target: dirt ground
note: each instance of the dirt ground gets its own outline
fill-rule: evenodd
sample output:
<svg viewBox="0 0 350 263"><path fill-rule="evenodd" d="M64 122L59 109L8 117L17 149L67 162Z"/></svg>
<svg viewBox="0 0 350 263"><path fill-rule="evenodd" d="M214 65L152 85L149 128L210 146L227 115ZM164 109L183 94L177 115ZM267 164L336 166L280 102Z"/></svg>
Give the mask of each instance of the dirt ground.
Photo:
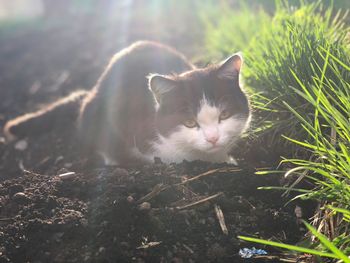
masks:
<svg viewBox="0 0 350 263"><path fill-rule="evenodd" d="M79 156L79 146L72 137L70 127L8 144L0 140L0 262L206 262L280 262L281 251L274 249L240 241L237 235L256 236L291 243L297 242L303 234L295 214L295 203L284 206L288 200L281 197L280 191L257 190L258 186L280 186L280 175L260 176L253 174L259 168L272 167L278 163L278 157L273 153L267 153L264 146L250 147L244 142L239 146L239 167L225 164L211 164L199 162L166 165L157 159L153 165L126 168L103 166L98 157L86 159ZM74 90L91 88L111 55L131 41L139 39L152 39L171 44L190 56L194 52L191 38L185 41L181 30L170 34L171 23L157 31L152 27L148 32L136 29L148 21L134 21L127 39L122 38L120 23L116 21L113 28L82 18L78 21L70 19L47 27L25 27L0 38L0 128L9 119L69 93ZM239 249L253 246L265 249L269 255L251 259L242 259L238 253ZM223 215L224 221L218 219Z"/></svg>

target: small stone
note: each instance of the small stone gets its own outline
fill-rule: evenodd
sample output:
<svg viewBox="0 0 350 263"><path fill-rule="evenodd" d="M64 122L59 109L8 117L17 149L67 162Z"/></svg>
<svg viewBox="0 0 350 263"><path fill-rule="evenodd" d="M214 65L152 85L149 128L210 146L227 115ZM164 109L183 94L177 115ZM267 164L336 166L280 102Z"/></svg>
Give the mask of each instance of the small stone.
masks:
<svg viewBox="0 0 350 263"><path fill-rule="evenodd" d="M76 177L76 173L74 172L66 172L68 173L59 174L58 177L63 180L68 180L72 179Z"/></svg>
<svg viewBox="0 0 350 263"><path fill-rule="evenodd" d="M101 247L98 249L98 253L101 254L105 252L106 250L106 248L105 247Z"/></svg>
<svg viewBox="0 0 350 263"><path fill-rule="evenodd" d="M9 185L8 192L10 196L12 196L17 193L19 192L23 192L24 191L24 187L22 185L18 184L14 184L10 186Z"/></svg>
<svg viewBox="0 0 350 263"><path fill-rule="evenodd" d="M86 262L90 261L91 257L90 255L85 255L83 258L84 262Z"/></svg>
<svg viewBox="0 0 350 263"><path fill-rule="evenodd" d="M28 146L28 142L25 140L21 140L17 142L14 147L16 150L22 151L26 150Z"/></svg>
<svg viewBox="0 0 350 263"><path fill-rule="evenodd" d="M133 203L134 201L134 199L131 195L127 197L127 202L129 203Z"/></svg>
<svg viewBox="0 0 350 263"><path fill-rule="evenodd" d="M139 208L140 211L147 211L151 209L151 204L148 202L144 202L140 204L138 208Z"/></svg>
<svg viewBox="0 0 350 263"><path fill-rule="evenodd" d="M13 195L12 199L17 203L19 204L23 204L27 203L29 199L25 193L21 192L17 192L17 193Z"/></svg>

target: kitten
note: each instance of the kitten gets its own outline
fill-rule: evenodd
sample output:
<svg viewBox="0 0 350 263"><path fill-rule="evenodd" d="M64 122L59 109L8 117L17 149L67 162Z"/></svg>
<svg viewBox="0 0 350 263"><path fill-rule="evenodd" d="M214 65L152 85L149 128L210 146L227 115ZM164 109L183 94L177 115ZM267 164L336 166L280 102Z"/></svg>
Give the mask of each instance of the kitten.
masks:
<svg viewBox="0 0 350 263"><path fill-rule="evenodd" d="M197 69L180 53L169 47L155 42L139 41L124 49L114 56L93 89L87 92L80 91L52 104L40 111L21 116L8 122L5 126L4 133L8 139L39 133L49 129L54 129L75 119L79 136L88 151L98 152L104 159L107 164L121 164L133 162L152 162L156 156L166 163L199 160L214 162L230 162L229 153L233 145L250 124L250 109L248 99L240 87L239 78L242 62L241 55L235 54L219 64ZM59 125L54 124L59 119Z"/></svg>

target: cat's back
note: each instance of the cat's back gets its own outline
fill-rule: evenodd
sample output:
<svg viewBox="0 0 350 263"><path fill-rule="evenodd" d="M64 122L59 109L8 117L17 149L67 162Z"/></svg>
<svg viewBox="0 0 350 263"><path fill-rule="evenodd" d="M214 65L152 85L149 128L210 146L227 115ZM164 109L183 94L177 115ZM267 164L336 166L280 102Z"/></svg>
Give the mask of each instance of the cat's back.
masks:
<svg viewBox="0 0 350 263"><path fill-rule="evenodd" d="M102 82L120 83L124 83L128 85L121 85L125 88L127 87L132 89L141 88L147 88L147 76L152 73L164 74L179 73L195 68L189 61L188 61L184 55L172 48L163 44L151 41L137 41L128 47L115 54L112 58L103 76ZM100 89L103 89L103 83L101 83ZM110 86L112 87L115 85L105 85L106 87Z"/></svg>
<svg viewBox="0 0 350 263"><path fill-rule="evenodd" d="M107 154L113 159L125 159L128 152L136 141L139 148L143 148L144 142L154 135L154 122L155 106L153 96L148 87L148 76L153 73L162 74L181 73L195 68L183 55L174 49L165 45L156 42L148 41L138 41L115 54L100 77L95 86L82 103L78 120L78 128L81 138L89 146Z"/></svg>
<svg viewBox="0 0 350 263"><path fill-rule="evenodd" d="M176 50L171 47L157 42L149 41L137 41L131 45L127 48L121 51L114 56L112 60L125 65L125 70L129 65L134 67L134 72L132 70L127 72L133 73L137 73L135 70L144 70L152 72L156 72L159 74L167 74L172 72L176 73L180 73L195 67L189 62L185 56Z"/></svg>

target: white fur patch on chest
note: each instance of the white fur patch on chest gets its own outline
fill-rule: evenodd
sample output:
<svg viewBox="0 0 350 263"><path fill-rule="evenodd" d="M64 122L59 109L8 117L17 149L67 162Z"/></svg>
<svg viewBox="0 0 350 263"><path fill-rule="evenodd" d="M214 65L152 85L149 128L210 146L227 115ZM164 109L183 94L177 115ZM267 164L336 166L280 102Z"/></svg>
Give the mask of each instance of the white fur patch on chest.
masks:
<svg viewBox="0 0 350 263"><path fill-rule="evenodd" d="M147 156L157 157L161 158L162 161L166 163L179 163L185 160L190 161L200 160L204 161L221 163L229 161L230 159L225 150L218 151L213 153L207 153L209 152L199 150L194 148L192 143L186 142L181 141L183 140L178 140L179 133L187 133L186 128L180 128L180 130L168 137L164 137L159 134L158 140L153 143L152 149ZM191 135L184 135L190 138L187 139L192 140ZM148 157L149 159L152 157Z"/></svg>

